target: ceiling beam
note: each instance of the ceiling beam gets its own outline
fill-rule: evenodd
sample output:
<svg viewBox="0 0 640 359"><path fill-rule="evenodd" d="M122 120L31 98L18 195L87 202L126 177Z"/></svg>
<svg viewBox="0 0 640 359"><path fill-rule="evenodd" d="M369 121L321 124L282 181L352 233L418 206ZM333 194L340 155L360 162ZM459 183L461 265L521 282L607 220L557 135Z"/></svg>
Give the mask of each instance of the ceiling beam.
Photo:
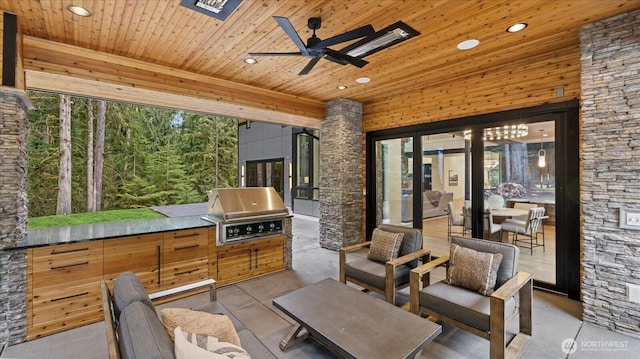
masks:
<svg viewBox="0 0 640 359"><path fill-rule="evenodd" d="M259 88L150 63L110 54L31 37L24 37L24 64L27 88L104 99L178 109L250 120L283 124L301 127L318 128L325 117L325 106L322 102Z"/></svg>

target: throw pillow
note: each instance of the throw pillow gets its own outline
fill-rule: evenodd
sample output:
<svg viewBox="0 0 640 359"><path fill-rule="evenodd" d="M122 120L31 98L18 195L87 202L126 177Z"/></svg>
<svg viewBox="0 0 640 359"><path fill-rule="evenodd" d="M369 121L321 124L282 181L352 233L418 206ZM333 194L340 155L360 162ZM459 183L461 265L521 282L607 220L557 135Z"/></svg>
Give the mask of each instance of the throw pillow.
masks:
<svg viewBox="0 0 640 359"><path fill-rule="evenodd" d="M386 262L397 257L401 246L404 233L396 233L384 231L377 228L373 231L370 249L367 256L369 260L381 262Z"/></svg>
<svg viewBox="0 0 640 359"><path fill-rule="evenodd" d="M180 326L184 331L216 337L221 341L231 343L240 347L240 339L230 318L222 314L214 314L182 308L165 308L160 312L163 323L172 340L175 340L173 336L175 328Z"/></svg>
<svg viewBox="0 0 640 359"><path fill-rule="evenodd" d="M451 244L450 251L450 258L446 281L450 284L476 291L484 295L490 295L493 291L495 287L497 276L497 272L503 257L499 252L494 254L476 251L472 249L459 246L455 244Z"/></svg>
<svg viewBox="0 0 640 359"><path fill-rule="evenodd" d="M236 359L250 359L250 355L242 348L232 344L220 341L215 337L198 334L183 332L180 327L176 327L174 331L175 340L174 345L174 350L176 359L227 359L231 358Z"/></svg>

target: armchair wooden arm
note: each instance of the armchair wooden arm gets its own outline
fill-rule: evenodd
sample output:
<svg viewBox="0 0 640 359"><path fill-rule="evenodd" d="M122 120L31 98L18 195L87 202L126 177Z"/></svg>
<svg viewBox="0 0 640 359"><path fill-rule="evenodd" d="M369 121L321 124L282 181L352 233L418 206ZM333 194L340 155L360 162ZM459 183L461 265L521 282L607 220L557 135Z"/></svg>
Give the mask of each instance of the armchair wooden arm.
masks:
<svg viewBox="0 0 640 359"><path fill-rule="evenodd" d="M368 247L371 245L371 241L365 241L367 242L363 242L356 244L347 246L340 248L340 252L352 252L359 249Z"/></svg>
<svg viewBox="0 0 640 359"><path fill-rule="evenodd" d="M430 284L430 274L432 270L440 266L448 263L449 259L449 255L445 255L428 262L411 270L410 275L410 311L415 314L419 314L419 293L422 288Z"/></svg>
<svg viewBox="0 0 640 359"><path fill-rule="evenodd" d="M339 255L339 279L342 283L346 283L346 275L345 271L346 255L348 252L352 252L360 249L368 247L371 245L371 241L364 242L340 248Z"/></svg>
<svg viewBox="0 0 640 359"><path fill-rule="evenodd" d="M490 296L490 338L491 358L514 358L518 357L530 342L532 333L532 291L533 287L531 274L526 272L518 272L516 275L506 282ZM519 305L518 309L519 319L519 331L513 339L507 345L506 338L506 324L512 317L506 318L505 307L505 301L516 294L517 292L519 296Z"/></svg>
<svg viewBox="0 0 640 359"><path fill-rule="evenodd" d="M395 288L395 271L397 266L405 264L417 259L421 258L423 259L423 263L427 263L430 259L430 250L422 249L417 251L391 260L386 262L385 265L386 274L385 277L385 288ZM394 303L395 297L394 299L395 290L387 290L385 294L387 302Z"/></svg>

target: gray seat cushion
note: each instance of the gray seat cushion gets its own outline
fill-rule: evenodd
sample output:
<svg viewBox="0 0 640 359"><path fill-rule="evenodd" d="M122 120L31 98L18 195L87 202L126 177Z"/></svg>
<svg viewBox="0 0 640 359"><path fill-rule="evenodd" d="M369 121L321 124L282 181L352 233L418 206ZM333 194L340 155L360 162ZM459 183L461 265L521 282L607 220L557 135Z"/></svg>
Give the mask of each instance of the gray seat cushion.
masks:
<svg viewBox="0 0 640 359"><path fill-rule="evenodd" d="M357 259L353 261L345 263L345 274L347 277L370 285L381 290L385 290L385 281L386 271L385 264L365 259ZM407 265L400 265L396 267L395 277L394 281L396 286L403 284L408 283L409 279L409 273L412 268Z"/></svg>
<svg viewBox="0 0 640 359"><path fill-rule="evenodd" d="M275 359L277 358L249 329L245 329L238 332L243 349L244 349L250 354L252 358L259 359Z"/></svg>
<svg viewBox="0 0 640 359"><path fill-rule="evenodd" d="M120 315L119 320L118 333L120 354L123 359L138 359L159 358L166 359L175 358L174 349L174 345L162 323L157 315L156 311L141 302L137 301L130 304L124 308Z"/></svg>
<svg viewBox="0 0 640 359"><path fill-rule="evenodd" d="M438 282L424 288L419 295L420 305L430 310L450 318L486 332L490 331L490 297L482 295L474 291L459 287L449 285L443 282ZM514 297L510 297L505 302L505 312L507 316L514 312L516 304Z"/></svg>
<svg viewBox="0 0 640 359"><path fill-rule="evenodd" d="M134 302L142 302L150 308L154 310L154 306L150 299L144 286L133 272L123 272L116 277L113 292L113 304L114 314L116 318L119 318L121 313L125 307Z"/></svg>

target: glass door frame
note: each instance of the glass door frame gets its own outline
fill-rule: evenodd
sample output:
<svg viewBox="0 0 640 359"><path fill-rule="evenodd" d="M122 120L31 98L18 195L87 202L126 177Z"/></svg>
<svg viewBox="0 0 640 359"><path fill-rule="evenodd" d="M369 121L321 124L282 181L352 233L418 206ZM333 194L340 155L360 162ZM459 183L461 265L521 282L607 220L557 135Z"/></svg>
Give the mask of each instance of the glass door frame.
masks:
<svg viewBox="0 0 640 359"><path fill-rule="evenodd" d="M366 133L366 206L365 210L366 238L370 238L376 223L376 190L375 147L377 141L402 137L413 137L413 154L422 153L421 136L439 133L472 130L471 149L471 174L472 237L482 238L484 209L484 165L482 161L472 159L484 158L484 142L481 137L472 135L481 132L484 127L497 126L512 121L524 122L555 121L556 143L556 216L557 222L556 237L565 239L556 243L556 285L534 280L534 286L567 294L569 298L580 300L580 250L579 161L575 158L579 151L579 100L565 102L481 115ZM413 218L422 218L422 201L414 198ZM422 181L413 180L413 194L422 194ZM413 161L413 174L422 174L422 161ZM422 229L422 221L413 221L413 228Z"/></svg>

